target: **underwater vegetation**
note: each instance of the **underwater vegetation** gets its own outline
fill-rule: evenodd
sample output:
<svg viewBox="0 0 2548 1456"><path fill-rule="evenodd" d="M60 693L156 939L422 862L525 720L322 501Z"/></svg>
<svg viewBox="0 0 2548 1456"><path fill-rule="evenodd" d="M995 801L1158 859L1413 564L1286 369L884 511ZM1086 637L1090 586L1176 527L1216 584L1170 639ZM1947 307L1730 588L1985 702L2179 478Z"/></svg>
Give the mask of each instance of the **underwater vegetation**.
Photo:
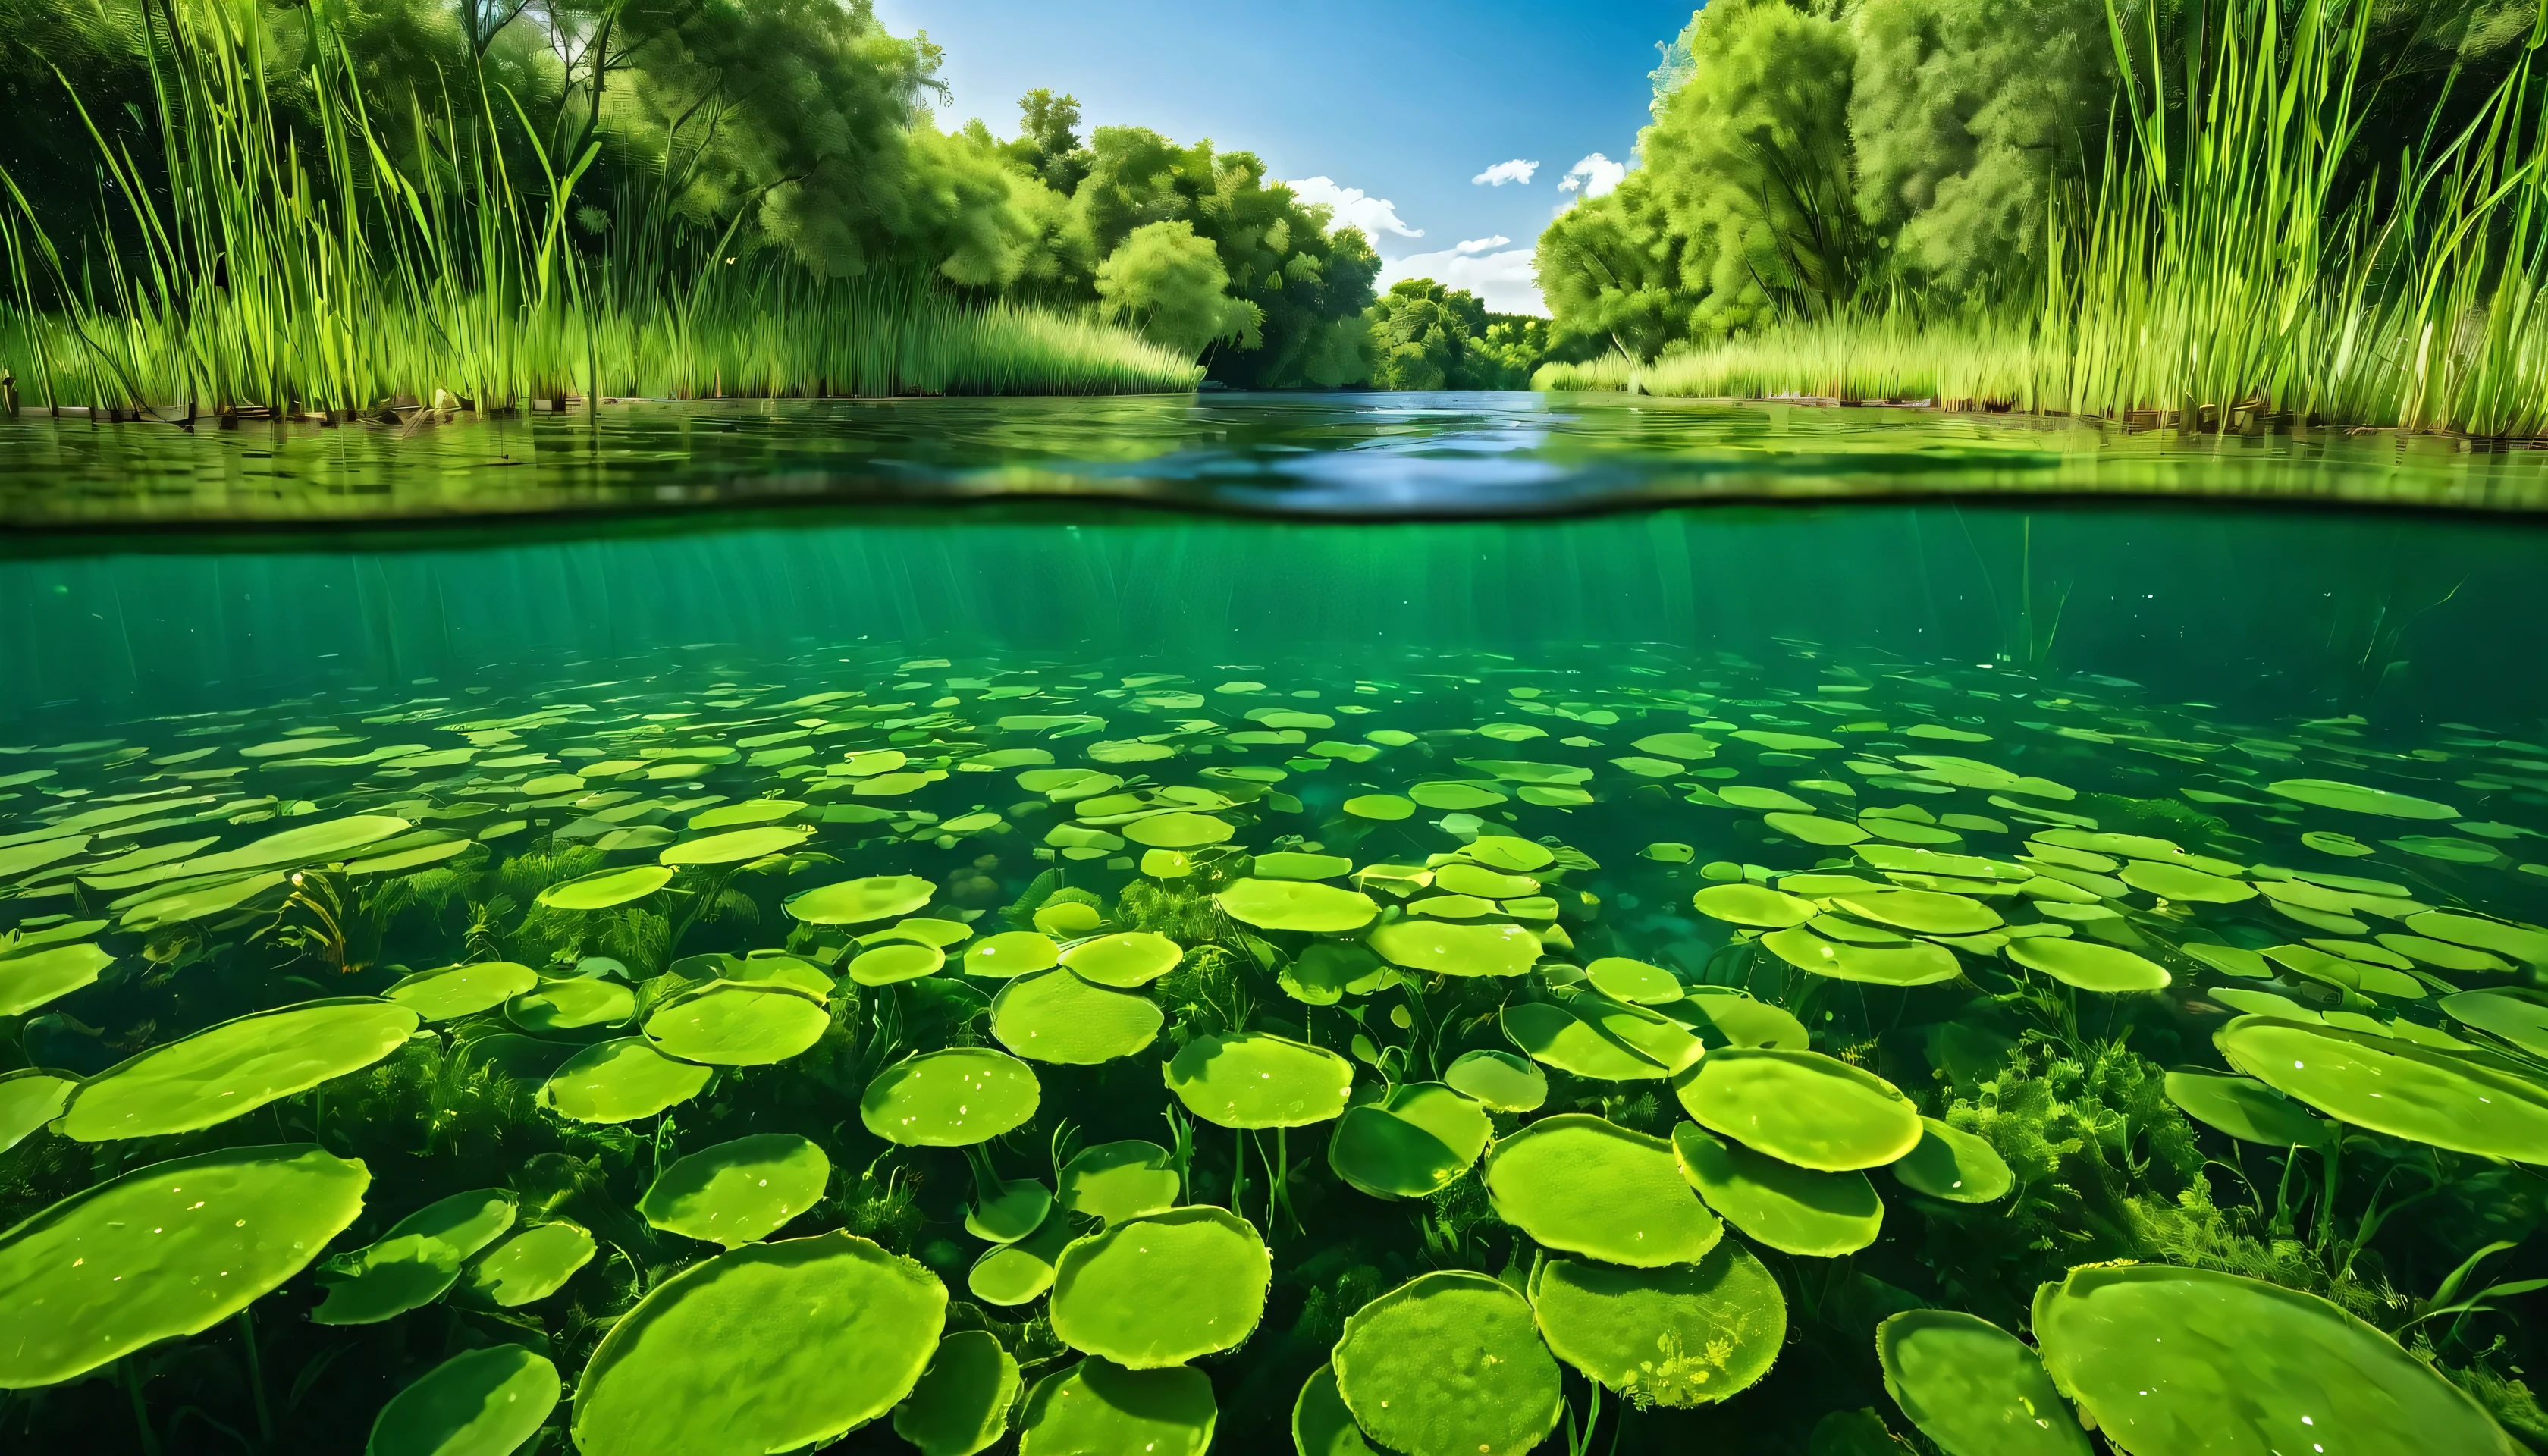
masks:
<svg viewBox="0 0 2548 1456"><path fill-rule="evenodd" d="M819 1448L929 1453L1682 1451L2033 1453L2548 1450L2530 1381L2548 1158L2547 747L2462 722L2407 737L2355 716L2248 723L2113 679L1886 658L1798 641L1774 662L1620 644L1563 670L1488 653L1408 656L1395 672L823 649L738 674L684 664L505 692L358 688L7 746L0 772L0 1431L11 1450L756 1453Z"/></svg>

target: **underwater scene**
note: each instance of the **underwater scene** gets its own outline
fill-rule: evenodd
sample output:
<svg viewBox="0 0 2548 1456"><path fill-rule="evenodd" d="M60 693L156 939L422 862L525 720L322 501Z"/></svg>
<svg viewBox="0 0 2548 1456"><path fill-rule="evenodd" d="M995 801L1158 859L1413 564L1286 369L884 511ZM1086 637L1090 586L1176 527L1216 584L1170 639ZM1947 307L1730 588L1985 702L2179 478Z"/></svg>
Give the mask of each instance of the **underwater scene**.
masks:
<svg viewBox="0 0 2548 1456"><path fill-rule="evenodd" d="M1665 470L1615 442L1579 448L1642 508L1563 518L1323 521L1273 513L1283 489L1326 492L1339 514L1404 514L1354 451L1413 450L1486 496L1517 488L1474 410L1410 447L1388 401L1204 401L1165 410L1175 447L1075 448L1086 475L1233 485L1235 516L1097 500L808 500L796 510L484 521L441 500L407 530L277 529L294 500L189 534L19 498L0 590L0 1447L27 1452L718 1453L1871 1453L2523 1452L2548 1439L2534 1392L2548 1138L2548 599L2538 524L2519 513L2300 509L2153 498L2006 500L1951 479L2046 449L2036 426L1969 418L1852 466L1839 411L1799 410L1819 494L1897 495L1924 451L1943 499L1686 505ZM107 450L187 492L231 489L244 451L299 482L378 479L363 430L146 436L30 420L5 445L58 500ZM2165 468L2354 500L2438 469L2394 439L2314 451L2232 438L2137 465L2054 450L2055 476ZM889 453L920 474L967 461L972 405ZM1760 410L1674 405L1732 470ZM1308 411L1350 439L1262 447L1213 411L1281 433ZM2536 455L2455 466L2515 496L2537 488ZM595 484L581 456L514 489Z"/></svg>

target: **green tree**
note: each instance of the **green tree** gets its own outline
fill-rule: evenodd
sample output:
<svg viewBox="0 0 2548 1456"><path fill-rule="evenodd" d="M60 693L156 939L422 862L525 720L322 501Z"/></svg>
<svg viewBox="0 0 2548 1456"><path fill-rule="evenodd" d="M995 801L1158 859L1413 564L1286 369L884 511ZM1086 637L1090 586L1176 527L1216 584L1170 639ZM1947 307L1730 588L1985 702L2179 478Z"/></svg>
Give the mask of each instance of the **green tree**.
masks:
<svg viewBox="0 0 2548 1456"><path fill-rule="evenodd" d="M1128 321L1158 342L1196 353L1217 342L1235 339L1245 348L1254 343L1261 318L1253 306L1228 295L1228 275L1211 241L1198 236L1190 223L1179 220L1147 224L1132 232L1100 265L1095 285L1107 316Z"/></svg>
<svg viewBox="0 0 2548 1456"><path fill-rule="evenodd" d="M1510 390L1527 388L1529 376L1548 352L1547 320L1491 313L1471 291L1450 289L1429 278L1399 281L1364 315L1372 344L1371 384L1386 390Z"/></svg>

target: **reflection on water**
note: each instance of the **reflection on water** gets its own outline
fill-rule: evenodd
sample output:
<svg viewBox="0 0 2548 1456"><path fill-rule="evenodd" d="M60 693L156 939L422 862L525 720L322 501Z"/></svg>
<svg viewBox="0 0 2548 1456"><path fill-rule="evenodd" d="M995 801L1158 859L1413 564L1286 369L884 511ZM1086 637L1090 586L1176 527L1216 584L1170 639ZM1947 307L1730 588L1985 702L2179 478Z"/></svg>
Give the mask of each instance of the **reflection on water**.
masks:
<svg viewBox="0 0 2548 1456"><path fill-rule="evenodd" d="M2474 453L2457 440L2387 435L2190 436L2070 421L1899 410L1518 394L1276 396L1206 395L1195 397L609 405L598 411L446 423L250 426L202 432L31 416L0 426L0 521L26 527L241 521L279 523L602 510L660 510L688 505L1034 495L1340 516L1512 515L1684 500L2069 493L2527 509L2548 505L2548 452Z"/></svg>

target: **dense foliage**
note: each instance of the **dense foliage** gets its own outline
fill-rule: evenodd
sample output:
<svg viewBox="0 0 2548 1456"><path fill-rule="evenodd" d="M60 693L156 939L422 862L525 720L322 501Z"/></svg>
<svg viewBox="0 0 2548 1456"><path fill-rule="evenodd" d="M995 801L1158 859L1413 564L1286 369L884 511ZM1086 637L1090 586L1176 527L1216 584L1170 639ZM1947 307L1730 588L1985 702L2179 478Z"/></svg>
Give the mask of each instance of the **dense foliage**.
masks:
<svg viewBox="0 0 2548 1456"><path fill-rule="evenodd" d="M1367 313L1375 357L1370 376L1375 387L1396 390L1517 390L1529 388L1530 377L1548 350L1548 320L1531 317L1491 313L1469 290L1450 289L1426 278L1396 283Z"/></svg>

